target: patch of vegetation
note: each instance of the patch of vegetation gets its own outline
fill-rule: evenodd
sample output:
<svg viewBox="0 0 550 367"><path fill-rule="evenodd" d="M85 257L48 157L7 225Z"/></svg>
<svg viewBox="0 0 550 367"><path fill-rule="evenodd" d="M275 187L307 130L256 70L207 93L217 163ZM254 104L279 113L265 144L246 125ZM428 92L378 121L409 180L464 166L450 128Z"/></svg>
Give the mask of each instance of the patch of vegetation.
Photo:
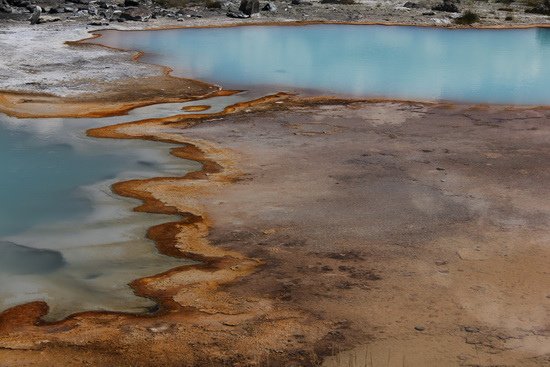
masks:
<svg viewBox="0 0 550 367"><path fill-rule="evenodd" d="M526 5L530 7L530 8L524 11L527 13L532 13L536 14L549 15L550 17L550 0L526 0Z"/></svg>
<svg viewBox="0 0 550 367"><path fill-rule="evenodd" d="M479 15L469 10L465 12L460 16L461 17L455 18L455 23L461 25L470 25L472 24L480 21L480 19Z"/></svg>
<svg viewBox="0 0 550 367"><path fill-rule="evenodd" d="M512 21L514 20L513 16L509 15L505 17L505 20L508 21Z"/></svg>
<svg viewBox="0 0 550 367"><path fill-rule="evenodd" d="M522 2L525 6L530 7L535 7L543 4L543 1L541 0L523 0Z"/></svg>
<svg viewBox="0 0 550 367"><path fill-rule="evenodd" d="M500 3L502 4L509 5L515 1L516 0L495 0L496 3Z"/></svg>

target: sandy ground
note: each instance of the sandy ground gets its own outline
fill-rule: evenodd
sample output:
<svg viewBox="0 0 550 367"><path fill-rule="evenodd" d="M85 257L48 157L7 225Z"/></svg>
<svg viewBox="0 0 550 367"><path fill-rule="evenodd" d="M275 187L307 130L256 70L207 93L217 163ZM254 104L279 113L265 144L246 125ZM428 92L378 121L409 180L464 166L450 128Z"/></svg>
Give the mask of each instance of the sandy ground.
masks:
<svg viewBox="0 0 550 367"><path fill-rule="evenodd" d="M192 144L173 153L204 162L204 171L179 179L138 180L117 185L114 191L146 201L139 210L182 214L182 221L152 228L149 233L164 253L201 260L204 264L175 270L133 283L137 293L160 300L162 307L157 315L141 317L106 313L85 313L51 325L38 321L47 306L36 302L0 314L0 362L7 366L49 365L144 366L226 365L305 366L322 364L335 366L544 366L550 363L550 336L549 211L550 109L517 109L502 107L299 99L282 95L209 117L172 117L92 131L91 136L152 139ZM157 75L167 78L165 70L131 62L131 54L93 47L70 48L62 43L72 26L61 25L50 46L42 48L49 57L33 58L21 48L0 60L17 78L5 73L0 88L30 92L46 92L63 96L26 95L11 106L31 115L43 107L69 102L104 104L109 89L128 80L136 81L148 101L159 92L148 84L163 86L164 81L138 84ZM179 79L183 84L160 96L188 98L218 89ZM47 34L33 28L27 37L35 38L24 47L31 49ZM126 103L133 98L127 91L108 98ZM182 93L183 86L197 87L195 95ZM82 38L84 28L80 27L70 39ZM101 61L110 68L106 76L97 64ZM13 42L13 37L1 37L0 43ZM57 114L68 113L62 107L53 107ZM73 61L62 63L64 53ZM24 72L26 62L34 72Z"/></svg>
<svg viewBox="0 0 550 367"><path fill-rule="evenodd" d="M170 312L143 318L115 315L81 315L55 325L33 326L41 305L30 305L3 315L0 356L6 365L48 364L61 359L67 365L82 365L84 360L95 365L152 365L161 357L164 365L316 365L327 355L326 365L455 366L544 366L550 362L550 287L548 234L549 207L548 203L550 111L501 107L449 106L416 104L294 100L281 97L252 107L244 105L229 115L198 119L151 120L92 132L94 136L142 137L189 142L200 149L203 159L219 162L220 166L193 180L161 179L130 184L134 196L148 197L149 210L156 211L151 199L177 211L193 213L195 220L179 226L176 248L190 256L203 256L209 265L204 268L182 269L143 282L136 288L162 298ZM352 352L338 352L356 347Z"/></svg>

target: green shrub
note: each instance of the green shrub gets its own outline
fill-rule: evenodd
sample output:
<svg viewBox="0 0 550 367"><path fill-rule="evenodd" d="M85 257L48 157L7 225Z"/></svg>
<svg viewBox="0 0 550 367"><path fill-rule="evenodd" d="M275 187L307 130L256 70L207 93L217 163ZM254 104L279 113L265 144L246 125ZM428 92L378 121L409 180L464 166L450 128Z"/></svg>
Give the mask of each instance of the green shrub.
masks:
<svg viewBox="0 0 550 367"><path fill-rule="evenodd" d="M462 16L455 18L455 22L456 24L465 25L470 25L472 24L480 21L480 19L479 15L473 12L468 10L468 11L464 12Z"/></svg>
<svg viewBox="0 0 550 367"><path fill-rule="evenodd" d="M513 16L509 15L505 17L505 20L508 21L513 21L514 17L513 19Z"/></svg>

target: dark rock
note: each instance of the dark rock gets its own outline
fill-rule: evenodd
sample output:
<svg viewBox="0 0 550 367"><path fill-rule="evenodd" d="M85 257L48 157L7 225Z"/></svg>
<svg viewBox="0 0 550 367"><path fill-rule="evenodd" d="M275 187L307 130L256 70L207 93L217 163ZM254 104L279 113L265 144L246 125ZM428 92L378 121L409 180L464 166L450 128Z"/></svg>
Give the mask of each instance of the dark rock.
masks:
<svg viewBox="0 0 550 367"><path fill-rule="evenodd" d="M151 17L151 15L152 15L150 10L144 7L131 7L127 8L120 14L119 19L121 19L131 21L140 21L144 22L148 21Z"/></svg>
<svg viewBox="0 0 550 367"><path fill-rule="evenodd" d="M429 12L426 12L422 13L422 15L427 16L432 16L436 14L432 11Z"/></svg>
<svg viewBox="0 0 550 367"><path fill-rule="evenodd" d="M425 327L421 325L418 325L413 328L417 331L424 331L425 329Z"/></svg>
<svg viewBox="0 0 550 367"><path fill-rule="evenodd" d="M250 18L250 15L245 14L242 12L228 11L226 15L231 18L235 18L240 19Z"/></svg>
<svg viewBox="0 0 550 367"><path fill-rule="evenodd" d="M138 0L125 0L124 2L124 6L127 7L138 7L140 4Z"/></svg>
<svg viewBox="0 0 550 367"><path fill-rule="evenodd" d="M411 9L419 8L420 7L418 3L413 2L409 1L407 1L404 5L403 3L403 7Z"/></svg>
<svg viewBox="0 0 550 367"><path fill-rule="evenodd" d="M12 13L13 11L13 10L9 4L5 0L1 0L0 3L0 13Z"/></svg>
<svg viewBox="0 0 550 367"><path fill-rule="evenodd" d="M30 23L31 25L38 24L40 16L41 16L42 10L40 6L36 6L30 19Z"/></svg>
<svg viewBox="0 0 550 367"><path fill-rule="evenodd" d="M271 2L268 2L262 9L262 11L266 11L275 12L277 11L277 7L275 3Z"/></svg>
<svg viewBox="0 0 550 367"><path fill-rule="evenodd" d="M457 5L450 1L446 0L441 3L438 4L433 7L432 6L432 10L437 11L447 12L456 13L460 12L460 11Z"/></svg>
<svg viewBox="0 0 550 367"><path fill-rule="evenodd" d="M250 16L251 15L260 11L260 7L259 0L241 0L239 10L243 13Z"/></svg>

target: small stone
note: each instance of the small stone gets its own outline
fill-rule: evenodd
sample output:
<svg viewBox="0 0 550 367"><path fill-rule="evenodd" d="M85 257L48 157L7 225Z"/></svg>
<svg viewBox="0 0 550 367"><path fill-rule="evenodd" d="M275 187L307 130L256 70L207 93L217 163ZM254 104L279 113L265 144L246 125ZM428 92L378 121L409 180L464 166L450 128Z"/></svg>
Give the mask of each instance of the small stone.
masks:
<svg viewBox="0 0 550 367"><path fill-rule="evenodd" d="M436 260L435 263L435 265L439 266L443 266L448 264L448 261L442 260Z"/></svg>
<svg viewBox="0 0 550 367"><path fill-rule="evenodd" d="M262 9L262 11L276 12L277 10L277 6L272 2L268 2Z"/></svg>
<svg viewBox="0 0 550 367"><path fill-rule="evenodd" d="M170 329L170 325L166 324L163 324L154 326L148 328L149 331L153 333L159 333L164 332Z"/></svg>
<svg viewBox="0 0 550 367"><path fill-rule="evenodd" d="M470 326L466 326L465 328L464 326L464 331L471 333L475 333L479 332L479 329L475 327Z"/></svg>
<svg viewBox="0 0 550 367"><path fill-rule="evenodd" d="M425 327L421 325L418 325L413 328L417 331L424 331L425 329Z"/></svg>

